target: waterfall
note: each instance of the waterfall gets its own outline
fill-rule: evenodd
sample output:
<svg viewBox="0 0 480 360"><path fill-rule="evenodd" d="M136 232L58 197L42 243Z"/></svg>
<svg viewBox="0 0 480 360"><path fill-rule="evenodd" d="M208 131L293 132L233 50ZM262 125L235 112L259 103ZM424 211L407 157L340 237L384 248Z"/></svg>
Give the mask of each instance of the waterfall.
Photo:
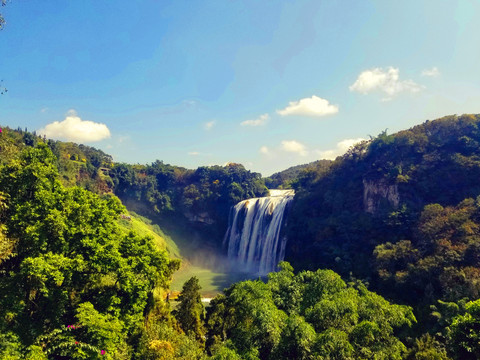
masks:
<svg viewBox="0 0 480 360"><path fill-rule="evenodd" d="M270 190L270 196L266 197L249 199L240 202L231 209L229 220L229 226L224 239L224 246L228 246L228 258L232 261L236 261L238 266L243 268L245 271L257 273L263 275L275 270L278 263L284 259L286 243L286 238L279 239L285 213L288 208L288 204L293 200L294 190Z"/></svg>

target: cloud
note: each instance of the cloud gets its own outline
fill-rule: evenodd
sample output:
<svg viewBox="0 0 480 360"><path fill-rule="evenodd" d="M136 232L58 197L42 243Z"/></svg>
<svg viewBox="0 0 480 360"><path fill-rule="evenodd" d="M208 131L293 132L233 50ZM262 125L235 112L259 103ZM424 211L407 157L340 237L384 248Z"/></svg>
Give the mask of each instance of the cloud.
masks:
<svg viewBox="0 0 480 360"><path fill-rule="evenodd" d="M191 151L187 153L190 156L203 156L208 157L213 155L211 153L207 153L195 151Z"/></svg>
<svg viewBox="0 0 480 360"><path fill-rule="evenodd" d="M306 98L296 101L289 102L289 105L285 109L276 111L282 116L297 115L301 115L315 117L319 117L333 114L338 113L339 109L337 105L330 104L328 100L313 95L311 98Z"/></svg>
<svg viewBox="0 0 480 360"><path fill-rule="evenodd" d="M269 148L266 146L262 146L261 148L260 146L259 152L263 154L268 154L269 152Z"/></svg>
<svg viewBox="0 0 480 360"><path fill-rule="evenodd" d="M96 142L110 137L111 135L108 127L104 124L86 120L82 120L77 114L75 110L69 110L66 115L66 118L62 121L54 121L38 131L39 134L44 135L49 138L78 142Z"/></svg>
<svg viewBox="0 0 480 360"><path fill-rule="evenodd" d="M436 67L432 67L431 69L427 69L423 70L421 74L422 76L431 77L436 77L440 75L440 72L438 68Z"/></svg>
<svg viewBox="0 0 480 360"><path fill-rule="evenodd" d="M257 119L252 120L248 120L241 122L241 126L260 126L266 124L270 117L268 114L262 114L264 115L260 115Z"/></svg>
<svg viewBox="0 0 480 360"><path fill-rule="evenodd" d="M44 107L40 110L41 113L45 113L50 109L48 107Z"/></svg>
<svg viewBox="0 0 480 360"><path fill-rule="evenodd" d="M215 124L215 121L211 120L213 121L206 122L204 125L204 127L206 130L210 130Z"/></svg>
<svg viewBox="0 0 480 360"><path fill-rule="evenodd" d="M302 144L294 140L285 140L281 142L282 146L282 148L284 151L296 153L302 156L306 156L308 153L306 149L305 145Z"/></svg>
<svg viewBox="0 0 480 360"><path fill-rule="evenodd" d="M363 71L358 77L354 84L349 87L350 91L358 92L363 94L367 94L374 91L378 91L383 92L389 96L382 100L389 100L394 96L402 92L409 92L414 93L420 91L424 87L411 80L400 80L399 75L399 68L388 67L387 69L376 68Z"/></svg>
<svg viewBox="0 0 480 360"><path fill-rule="evenodd" d="M319 155L320 159L333 160L338 156L340 156L347 152L349 148L358 143L365 140L366 139L360 138L357 138L353 139L346 139L341 141L337 143L335 149L326 150L324 151L318 150L315 152Z"/></svg>

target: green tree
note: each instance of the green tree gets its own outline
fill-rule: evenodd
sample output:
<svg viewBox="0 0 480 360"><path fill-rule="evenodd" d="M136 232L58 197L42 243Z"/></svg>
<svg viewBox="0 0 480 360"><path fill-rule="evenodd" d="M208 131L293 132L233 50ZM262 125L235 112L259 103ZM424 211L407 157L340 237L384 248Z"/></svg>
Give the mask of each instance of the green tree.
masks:
<svg viewBox="0 0 480 360"><path fill-rule="evenodd" d="M302 360L313 359L314 347L317 335L312 325L305 321L303 317L292 313L286 321L281 335L281 339L272 357L281 359Z"/></svg>
<svg viewBox="0 0 480 360"><path fill-rule="evenodd" d="M182 290L178 298L179 304L174 313L175 317L183 330L186 334L190 334L195 337L197 341L204 342L205 332L203 324L204 318L204 308L201 299L199 280L195 275L187 281L183 286Z"/></svg>
<svg viewBox="0 0 480 360"><path fill-rule="evenodd" d="M228 342L224 343L218 344L212 348L212 356L209 358L212 360L241 360L245 359L241 357L235 350L231 342Z"/></svg>
<svg viewBox="0 0 480 360"><path fill-rule="evenodd" d="M450 359L447 355L444 345L439 342L432 336L428 334L424 334L421 338L415 340L415 344L413 348L409 351L407 358L409 360L448 360Z"/></svg>
<svg viewBox="0 0 480 360"><path fill-rule="evenodd" d="M318 337L314 346L314 352L318 355L319 359L332 360L351 360L355 359L354 354L354 349L352 345L349 341L348 335L343 331L335 329L329 329L329 330L322 332Z"/></svg>
<svg viewBox="0 0 480 360"><path fill-rule="evenodd" d="M395 334L397 330L413 325L416 320L410 307L391 304L380 296L370 291L360 282L346 284L339 275L330 270L304 271L295 275L291 266L287 263L281 263L279 273L270 274L267 284L260 281L246 281L232 285L225 293L212 301L207 315L207 345L221 344L229 340L238 354L244 358L277 359L401 359L406 352L406 347ZM280 308L288 312L288 316Z"/></svg>
<svg viewBox="0 0 480 360"><path fill-rule="evenodd" d="M35 343L46 351L53 351L49 343L40 340L49 333L59 350L72 343L72 336L62 335L66 324L74 324L76 319L82 321L82 331L78 338L79 343L107 347L111 355L121 359L125 351L124 336L131 336L142 321L155 286L166 286L175 265L170 263L165 252L158 251L151 238L141 237L133 233L125 234L119 229L116 220L125 209L116 197L108 196L102 197L77 187L66 189L58 182L54 156L46 144L39 144L37 148L26 148L19 158L0 169L0 190L2 194L4 231L1 238L16 239L10 256L3 256L0 265L0 286L2 293L0 300L0 333L8 329L19 336L24 347ZM112 325L120 338L107 341L108 324Z"/></svg>
<svg viewBox="0 0 480 360"><path fill-rule="evenodd" d="M299 308L299 304L301 299L302 284L295 280L295 276L293 271L293 267L287 262L280 262L278 265L279 271L270 273L268 275L268 282L267 284L272 294L272 296L276 306L281 310L285 311L288 315L294 312L298 312Z"/></svg>
<svg viewBox="0 0 480 360"><path fill-rule="evenodd" d="M448 335L448 343L450 352L455 359L469 360L478 359L480 358L480 299L466 304L466 310L465 314L456 316L451 323Z"/></svg>
<svg viewBox="0 0 480 360"><path fill-rule="evenodd" d="M165 321L156 321L148 324L140 342L140 346L137 351L133 354L132 358L140 360L197 360L204 359L203 348L192 336L188 336L182 332L177 331Z"/></svg>
<svg viewBox="0 0 480 360"><path fill-rule="evenodd" d="M267 285L258 281L246 281L235 284L225 291L225 295L210 303L207 335L209 339L215 338L224 340L230 339L238 353L244 358L257 358L266 359L271 352L278 346L287 315L276 307ZM219 326L216 321L210 321L216 319L220 324Z"/></svg>

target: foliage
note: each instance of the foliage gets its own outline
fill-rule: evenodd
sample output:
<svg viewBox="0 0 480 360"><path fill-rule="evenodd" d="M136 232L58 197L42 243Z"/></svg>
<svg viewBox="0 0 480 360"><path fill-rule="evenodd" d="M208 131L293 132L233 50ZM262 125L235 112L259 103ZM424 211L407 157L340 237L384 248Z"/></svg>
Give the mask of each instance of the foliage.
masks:
<svg viewBox="0 0 480 360"><path fill-rule="evenodd" d="M204 240L221 238L227 225L230 207L240 201L248 198L266 195L267 190L260 174L248 171L240 164L230 163L225 166L217 166L201 167L195 170L189 170L181 167L165 164L158 160L149 165L132 165L121 163L114 163L111 156L98 149L80 144L50 140L20 128L14 130L2 126L3 131L0 135L0 163L8 163L19 156L22 149L42 142L47 144L56 158L55 164L58 169L60 182L67 187L78 186L99 194L114 193L138 213L153 219L164 226L175 225L192 229L197 233L201 230L201 235Z"/></svg>
<svg viewBox="0 0 480 360"><path fill-rule="evenodd" d="M480 295L480 197L475 201L471 199L466 199L456 206L445 208L438 204L427 205L421 215L412 241L403 240L395 244L388 243L377 246L374 252L377 270L382 281L382 290L392 292L396 297L412 303L433 303L438 299L445 301L457 301L463 298L477 299Z"/></svg>
<svg viewBox="0 0 480 360"><path fill-rule="evenodd" d="M165 253L157 250L150 238L140 237L133 233L124 234L118 227L116 219L125 210L117 198L110 196L100 197L91 192L75 187L65 189L57 179L56 160L47 145L39 144L37 148L26 147L19 157L0 169L0 189L5 206L1 220L5 228L2 238L16 239L9 251L15 256L2 256L0 267L0 333L10 329L25 347L36 344L47 352L54 351L51 345L60 352L71 351L70 356L82 356L82 347L72 348L73 338L58 331L79 319L82 329L78 335L78 342L107 351L111 358L125 358L128 354L125 336L132 334L141 322L154 288L158 286L167 286L171 273L179 264L170 265ZM47 334L51 334L52 342L40 340Z"/></svg>
<svg viewBox="0 0 480 360"><path fill-rule="evenodd" d="M174 317L158 288L168 286L170 276L178 267L178 261L170 261L149 236L131 231L140 227L120 217L126 210L111 191L155 215L177 221L185 218L206 224L212 221L221 230L231 204L248 197L265 195L265 180L237 164L199 168L193 171L157 162L150 165L114 164L110 156L87 146L45 140L26 130L2 128L0 146L0 359L70 358L75 359L207 359L295 359L470 359L479 358L480 232L480 147L479 116L468 115L439 119L390 136L386 131L370 141L358 144L338 160L312 165L297 175L279 176L280 186L293 186L297 192L288 222L289 243L287 253L302 268L330 267L334 270L295 271L288 263L280 263L278 272L269 274L267 283L260 280L237 283L212 300L205 319L196 278L185 283ZM367 187L398 192L398 204L387 196L376 195L367 209ZM389 299L415 307L419 325L409 306L394 305L353 277L367 279L373 288ZM348 284L339 275L353 279Z"/></svg>
<svg viewBox="0 0 480 360"><path fill-rule="evenodd" d="M204 308L201 299L200 290L201 288L197 277L191 277L184 285L181 293L178 298L179 304L177 308L174 312L174 315L178 322L181 328L187 335L191 335L195 337L197 341L202 342L204 341L205 331L203 326L204 314Z"/></svg>
<svg viewBox="0 0 480 360"><path fill-rule="evenodd" d="M448 328L456 316L465 316L464 303L480 298L480 220L479 203L480 187L478 181L480 174L480 115L447 116L391 135L385 131L369 141L358 144L332 163L327 172L312 171L305 182L292 182L297 194L287 222L288 245L287 258L300 268L328 267L343 275L366 279L376 291L397 302L413 305L420 323L411 334L418 337L409 354L408 358L446 358L445 345ZM353 304L345 303L348 297L323 303L324 311L313 309L309 316L336 323L331 315L337 313L344 319L352 318ZM460 348L453 349L450 341L450 355L459 358ZM290 310L292 298L282 298L285 308ZM285 286L293 288L290 274Z"/></svg>
<svg viewBox="0 0 480 360"><path fill-rule="evenodd" d="M60 174L60 180L64 186L79 186L98 193L106 193L110 192L113 185L112 181L108 173L113 164L113 160L111 156L106 154L102 151L85 145L51 140L44 137L37 136L36 132L30 132L26 129L19 128L15 130L3 126L0 136L0 163L7 163L16 158L18 158L22 150L27 146L34 147L40 142L46 143L52 151L56 158L55 162Z"/></svg>
<svg viewBox="0 0 480 360"><path fill-rule="evenodd" d="M134 354L133 359L150 360L193 360L203 358L203 348L194 338L188 336L182 332L177 331L163 319L156 319L156 321L149 321L143 331L142 337L140 342L140 346L136 354Z"/></svg>
<svg viewBox="0 0 480 360"><path fill-rule="evenodd" d="M210 359L215 360L242 360L245 358L240 357L237 353L233 348L233 346L230 341L227 341L227 342L215 345L212 349L212 355Z"/></svg>
<svg viewBox="0 0 480 360"><path fill-rule="evenodd" d="M466 304L466 310L465 314L456 316L451 323L449 330L448 339L449 349L455 359L467 360L480 358L480 299Z"/></svg>
<svg viewBox="0 0 480 360"><path fill-rule="evenodd" d="M269 275L269 280L266 284L258 280L241 282L233 285L222 295L213 300L207 314L207 343L210 347L228 340L235 351L244 358L275 359L332 359L336 358L389 359L400 359L406 351L406 347L395 335L395 329L412 326L416 321L411 309L405 306L393 305L378 295L367 290L363 283L347 284L331 270L304 271L294 275L290 265L282 262L280 272ZM290 297L296 297L298 301L292 301Z"/></svg>
<svg viewBox="0 0 480 360"><path fill-rule="evenodd" d="M442 343L438 341L432 336L428 334L424 334L421 338L415 340L415 343L412 349L411 348L407 357L408 360L447 360L451 359L447 355L446 350Z"/></svg>
<svg viewBox="0 0 480 360"><path fill-rule="evenodd" d="M268 188L275 189L287 189L292 187L292 185L296 187L301 186L306 186L306 183L313 181L317 174L322 174L326 172L333 161L327 160L318 160L307 164L297 165L289 168L280 172L275 173L265 179L265 184ZM311 178L314 173L315 175Z"/></svg>
<svg viewBox="0 0 480 360"><path fill-rule="evenodd" d="M372 140L355 145L343 156L336 159L327 172L316 172L312 175L313 181L296 185L296 197L288 218L288 253L293 264L302 268L315 268L319 266L333 269L345 276L352 272L357 278L374 278L369 269L375 245L407 239L412 240L415 229L415 224L426 205L437 203L443 206L453 206L468 198L476 198L480 193L478 179L480 175L480 115L464 115L447 117L419 125L407 130L390 135L384 132ZM398 192L398 204L385 196L366 194L367 184L379 194L383 191ZM370 210L366 212L367 200L373 202Z"/></svg>
<svg viewBox="0 0 480 360"><path fill-rule="evenodd" d="M0 358L6 360L16 360L21 358L21 354L22 347L18 336L11 332L2 332L0 335Z"/></svg>
<svg viewBox="0 0 480 360"><path fill-rule="evenodd" d="M150 206L155 213L166 214L174 212L178 215L189 216L206 213L223 224L226 220L229 208L234 204L244 199L266 194L266 189L260 175L246 170L242 165L232 163L223 167L219 166L201 167L194 171L166 164L160 161L156 161L150 165L144 166L138 165L116 164L110 172L114 185L114 190L121 198L139 201Z"/></svg>

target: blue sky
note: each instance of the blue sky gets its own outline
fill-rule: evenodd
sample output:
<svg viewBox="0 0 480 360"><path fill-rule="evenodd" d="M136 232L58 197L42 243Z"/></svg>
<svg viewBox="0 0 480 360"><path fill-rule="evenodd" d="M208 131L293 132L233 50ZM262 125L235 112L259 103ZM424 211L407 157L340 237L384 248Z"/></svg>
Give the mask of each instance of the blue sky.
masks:
<svg viewBox="0 0 480 360"><path fill-rule="evenodd" d="M0 77L9 93L0 96L0 124L44 132L49 137L85 143L113 155L115 160L131 163L148 163L158 159L188 168L237 161L264 175L322 158L334 158L356 141L387 129L391 133L444 115L480 112L480 0L426 1L255 0L189 1L159 0L117 1L13 0L0 10L8 23L0 33Z"/></svg>

